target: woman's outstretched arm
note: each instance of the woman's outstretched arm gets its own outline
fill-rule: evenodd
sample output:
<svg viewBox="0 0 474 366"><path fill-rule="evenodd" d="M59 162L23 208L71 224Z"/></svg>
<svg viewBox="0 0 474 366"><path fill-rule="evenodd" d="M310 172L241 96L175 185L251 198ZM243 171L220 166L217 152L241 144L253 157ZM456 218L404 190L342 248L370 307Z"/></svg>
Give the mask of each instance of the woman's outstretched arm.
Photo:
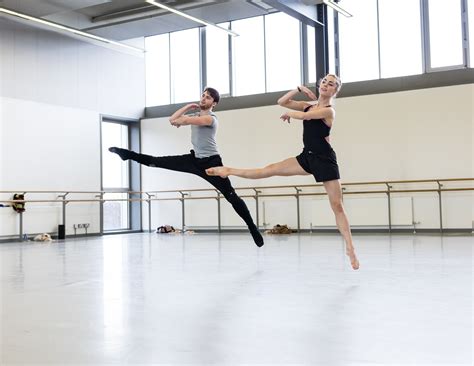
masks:
<svg viewBox="0 0 474 366"><path fill-rule="evenodd" d="M325 121L330 125L334 119L335 115L335 110L331 107L326 107L322 108L316 108L311 109L306 112L302 111L288 111L284 113L279 118L289 123L291 118L300 120L321 119Z"/></svg>
<svg viewBox="0 0 474 366"><path fill-rule="evenodd" d="M304 101L296 101L291 99L300 92L305 94L310 100L317 100L316 95L308 88L304 86L298 86L297 88L288 92L280 98L279 98L277 102L280 106L291 109L299 111L303 111L309 104L308 102Z"/></svg>

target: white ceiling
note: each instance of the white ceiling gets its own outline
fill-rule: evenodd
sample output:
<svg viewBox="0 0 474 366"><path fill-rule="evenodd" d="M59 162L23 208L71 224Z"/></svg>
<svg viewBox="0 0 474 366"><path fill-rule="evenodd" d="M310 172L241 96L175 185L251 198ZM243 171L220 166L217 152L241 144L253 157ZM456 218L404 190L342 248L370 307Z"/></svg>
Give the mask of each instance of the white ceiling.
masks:
<svg viewBox="0 0 474 366"><path fill-rule="evenodd" d="M119 41L140 37L159 34L196 27L197 23L149 4L142 0L0 0L0 6L16 11L78 29L100 36ZM161 2L198 18L214 23L218 23L261 15L276 11L272 8L265 10L266 5L259 0L161 0Z"/></svg>

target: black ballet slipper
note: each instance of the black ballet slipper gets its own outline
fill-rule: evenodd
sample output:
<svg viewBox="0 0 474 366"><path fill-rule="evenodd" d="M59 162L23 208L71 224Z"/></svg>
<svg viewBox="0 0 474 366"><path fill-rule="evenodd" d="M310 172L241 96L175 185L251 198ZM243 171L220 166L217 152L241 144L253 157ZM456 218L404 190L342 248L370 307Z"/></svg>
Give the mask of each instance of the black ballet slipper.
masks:
<svg viewBox="0 0 474 366"><path fill-rule="evenodd" d="M262 236L257 227L255 226L251 227L249 227L249 229L255 243L258 247L262 247L264 245L264 241Z"/></svg>
<svg viewBox="0 0 474 366"><path fill-rule="evenodd" d="M131 151L124 149L116 147L110 147L108 150L113 153L116 153L122 160L126 160L130 158L131 154Z"/></svg>

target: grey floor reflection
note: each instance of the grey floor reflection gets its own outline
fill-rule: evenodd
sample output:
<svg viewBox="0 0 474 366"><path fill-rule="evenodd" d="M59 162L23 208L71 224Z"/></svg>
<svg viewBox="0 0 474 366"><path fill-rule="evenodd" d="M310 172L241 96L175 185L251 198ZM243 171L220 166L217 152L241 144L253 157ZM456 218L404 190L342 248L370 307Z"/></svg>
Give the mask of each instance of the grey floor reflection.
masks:
<svg viewBox="0 0 474 366"><path fill-rule="evenodd" d="M472 365L472 236L402 235L358 235L354 237L361 263L360 271L353 271L344 253L340 236L327 234L266 236L266 245L258 250L247 233L227 234L163 235L144 233L68 240L51 244L13 243L0 245L1 347L0 364L156 364L231 365L244 364L379 365L396 364L433 365Z"/></svg>

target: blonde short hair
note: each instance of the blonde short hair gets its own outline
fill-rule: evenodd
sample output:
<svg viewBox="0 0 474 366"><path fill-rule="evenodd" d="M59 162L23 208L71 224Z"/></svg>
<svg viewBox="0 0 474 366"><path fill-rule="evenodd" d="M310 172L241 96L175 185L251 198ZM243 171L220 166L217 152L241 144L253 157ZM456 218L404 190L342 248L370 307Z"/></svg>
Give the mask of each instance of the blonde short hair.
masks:
<svg viewBox="0 0 474 366"><path fill-rule="evenodd" d="M342 82L340 78L340 77L335 74L330 73L325 76L331 76L335 78L336 80L336 86L337 84L336 92L336 96L340 90L342 86Z"/></svg>

